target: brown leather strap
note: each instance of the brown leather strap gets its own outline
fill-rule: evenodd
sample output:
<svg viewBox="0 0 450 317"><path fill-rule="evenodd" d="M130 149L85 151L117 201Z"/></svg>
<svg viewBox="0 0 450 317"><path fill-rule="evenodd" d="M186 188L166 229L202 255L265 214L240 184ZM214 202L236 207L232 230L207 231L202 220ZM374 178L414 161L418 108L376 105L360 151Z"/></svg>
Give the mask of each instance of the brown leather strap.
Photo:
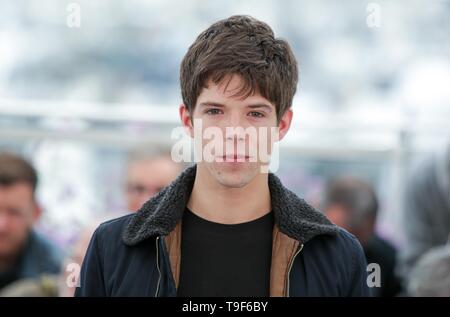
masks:
<svg viewBox="0 0 450 317"><path fill-rule="evenodd" d="M165 238L166 245L169 256L170 263L173 276L175 283L176 288L178 289L180 272L181 254L181 220L176 226Z"/></svg>
<svg viewBox="0 0 450 317"><path fill-rule="evenodd" d="M272 257L270 283L270 297L284 297L287 293L286 284L288 277L288 271L290 263L297 250L299 245L299 241L293 239L279 231L278 227L274 226L273 234Z"/></svg>

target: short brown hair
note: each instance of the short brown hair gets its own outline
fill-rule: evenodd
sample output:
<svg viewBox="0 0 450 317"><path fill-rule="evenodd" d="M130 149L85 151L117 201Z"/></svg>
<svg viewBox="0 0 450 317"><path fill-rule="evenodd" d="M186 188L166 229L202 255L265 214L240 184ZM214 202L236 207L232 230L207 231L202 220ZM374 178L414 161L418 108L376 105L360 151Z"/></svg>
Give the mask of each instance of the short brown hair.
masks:
<svg viewBox="0 0 450 317"><path fill-rule="evenodd" d="M32 188L34 194L36 189L38 180L37 173L33 166L26 160L18 155L10 153L0 153L0 186L10 186L22 182L29 184Z"/></svg>
<svg viewBox="0 0 450 317"><path fill-rule="evenodd" d="M374 188L367 182L352 176L339 176L329 181L326 186L325 191L325 196L323 202L323 207L324 209L332 205L336 204L340 205L349 210L353 213L353 222L361 221L362 218L370 217L376 220L379 204Z"/></svg>
<svg viewBox="0 0 450 317"><path fill-rule="evenodd" d="M243 85L235 95L245 98L257 92L274 104L277 110L277 119L280 120L282 116L291 106L296 89L298 80L297 62L289 45L285 40L275 37L272 29L265 23L248 16L236 15L217 22L201 33L190 47L181 64L180 73L180 81L183 101L189 112L193 111L198 97L208 80L217 84L230 75L238 74L243 78Z"/></svg>

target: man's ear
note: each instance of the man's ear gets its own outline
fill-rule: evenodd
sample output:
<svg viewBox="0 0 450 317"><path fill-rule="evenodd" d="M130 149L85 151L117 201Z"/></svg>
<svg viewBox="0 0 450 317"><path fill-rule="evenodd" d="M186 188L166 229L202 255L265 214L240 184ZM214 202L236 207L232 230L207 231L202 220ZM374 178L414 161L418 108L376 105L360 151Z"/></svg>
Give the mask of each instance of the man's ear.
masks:
<svg viewBox="0 0 450 317"><path fill-rule="evenodd" d="M191 115L186 105L185 104L181 104L179 108L179 113L182 124L185 129L186 133L192 138L194 137L193 132L193 128Z"/></svg>
<svg viewBox="0 0 450 317"><path fill-rule="evenodd" d="M38 202L34 202L33 205L33 222L36 223L40 218L42 214L42 208L39 204Z"/></svg>
<svg viewBox="0 0 450 317"><path fill-rule="evenodd" d="M278 126L278 132L279 134L278 141L282 140L287 133L290 127L293 115L293 113L292 109L288 109L284 114L281 119Z"/></svg>

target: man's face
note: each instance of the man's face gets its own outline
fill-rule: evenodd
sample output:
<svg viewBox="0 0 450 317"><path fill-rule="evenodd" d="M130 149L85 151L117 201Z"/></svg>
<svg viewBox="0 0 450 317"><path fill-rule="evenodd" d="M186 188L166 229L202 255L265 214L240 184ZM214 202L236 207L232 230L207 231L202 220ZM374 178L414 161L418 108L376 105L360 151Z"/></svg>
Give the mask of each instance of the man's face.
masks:
<svg viewBox="0 0 450 317"><path fill-rule="evenodd" d="M130 163L127 174L127 186L126 191L127 205L128 211L136 211L149 199L171 183L178 175L181 168L168 157L161 157L159 158L149 159L137 161Z"/></svg>
<svg viewBox="0 0 450 317"><path fill-rule="evenodd" d="M363 246L367 245L368 242L373 233L374 233L375 219L370 217L366 217L360 220L356 219L354 215L351 210L340 204L332 204L326 208L325 208L324 212L326 216L331 222L355 235Z"/></svg>
<svg viewBox="0 0 450 317"><path fill-rule="evenodd" d="M351 220L351 215L349 211L343 206L339 204L332 204L325 209L325 214L329 220L338 226L347 230L347 231L351 231L349 224Z"/></svg>
<svg viewBox="0 0 450 317"><path fill-rule="evenodd" d="M258 93L245 98L236 95L242 84L241 78L235 75L219 84L215 84L210 81L198 96L196 105L192 114L188 114L185 106L181 106L180 111L181 117L191 136L196 139L196 148L201 141L203 158L198 164L199 168L203 168L220 184L226 187L239 188L249 184L263 169L264 164L267 169L274 142L280 140L288 130L292 116L291 110L287 111L278 126L277 120L276 107ZM215 134L208 136L208 130L213 131L221 131L219 137ZM212 152L210 159L205 158ZM195 125L201 122L201 128ZM194 121L192 126L190 118Z"/></svg>
<svg viewBox="0 0 450 317"><path fill-rule="evenodd" d="M25 243L32 227L39 215L39 209L33 197L32 187L28 184L22 182L6 186L0 185L0 258L7 258L16 256Z"/></svg>

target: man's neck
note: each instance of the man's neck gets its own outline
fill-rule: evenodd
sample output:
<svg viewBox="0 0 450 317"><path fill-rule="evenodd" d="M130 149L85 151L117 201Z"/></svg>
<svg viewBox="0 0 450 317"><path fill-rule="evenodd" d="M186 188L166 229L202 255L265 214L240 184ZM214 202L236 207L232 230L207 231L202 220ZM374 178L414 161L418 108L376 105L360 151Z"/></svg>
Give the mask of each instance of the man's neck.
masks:
<svg viewBox="0 0 450 317"><path fill-rule="evenodd" d="M196 177L190 198L187 207L195 214L207 220L218 223L229 224L235 224L247 222L261 217L270 212L271 206L270 193L268 183L268 173L260 173L248 184L240 188L230 188L222 185L213 179L209 172L197 167Z"/></svg>

